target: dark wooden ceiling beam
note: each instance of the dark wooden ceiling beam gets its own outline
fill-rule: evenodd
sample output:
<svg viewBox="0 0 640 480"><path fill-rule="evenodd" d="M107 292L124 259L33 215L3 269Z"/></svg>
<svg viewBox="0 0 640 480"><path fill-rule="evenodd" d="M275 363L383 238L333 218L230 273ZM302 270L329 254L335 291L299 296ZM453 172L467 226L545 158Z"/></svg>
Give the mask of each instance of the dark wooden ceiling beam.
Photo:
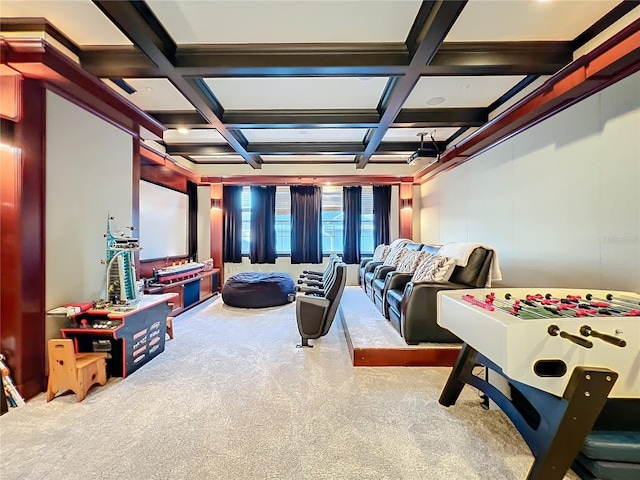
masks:
<svg viewBox="0 0 640 480"><path fill-rule="evenodd" d="M362 44L342 46L329 44L323 48L309 44L274 46L270 44L236 45L176 46L176 71L182 76L221 77L274 77L299 76L402 76L409 66L409 56L404 44L379 44L376 48ZM443 43L430 64L423 68L422 74L437 76L472 75L508 75L553 74L572 60L571 42L555 41L539 42L465 42ZM161 71L141 52L134 46L115 47L92 47L83 49L79 54L83 68L100 77L150 78L162 76Z"/></svg>
<svg viewBox="0 0 640 480"><path fill-rule="evenodd" d="M415 128L442 127L471 127L480 126L488 121L488 110L484 108L433 108L431 109L401 109L395 119L390 125L390 127L411 127Z"/></svg>
<svg viewBox="0 0 640 480"><path fill-rule="evenodd" d="M96 47L84 48L79 54L80 62L83 68L94 75L102 78L109 77L134 78L156 78L164 76L159 68L143 53L134 46L110 46L108 47Z"/></svg>
<svg viewBox="0 0 640 480"><path fill-rule="evenodd" d="M176 71L174 64L176 47L172 39L144 2L92 0L95 5L156 65L162 75L169 79L182 94L218 131L239 155L243 157L248 164L255 168L260 168L261 161L259 156L253 155L247 152L246 148L227 128L214 111L214 107L201 90L199 91Z"/></svg>
<svg viewBox="0 0 640 480"><path fill-rule="evenodd" d="M371 157L377 149L387 131L401 110L404 103L419 79L425 65L429 65L444 39L466 4L467 0L437 0L432 2L423 2L412 28L407 38L407 48L413 55L404 76L400 77L395 83L391 91L379 124L367 145L364 154L357 159L357 168L364 168Z"/></svg>
<svg viewBox="0 0 640 480"><path fill-rule="evenodd" d="M249 128L294 128L298 129L315 128L368 128L375 127L378 123L380 117L375 109L369 110L264 110L242 111L226 111L223 118L226 125L230 128L236 129Z"/></svg>
<svg viewBox="0 0 640 480"><path fill-rule="evenodd" d="M237 154L231 146L227 144L203 144L184 143L180 144L166 144L166 153L169 155L208 156L231 155Z"/></svg>
<svg viewBox="0 0 640 480"><path fill-rule="evenodd" d="M430 63L423 70L423 75L452 75L463 76L486 75L552 75L572 61L573 52L572 43L568 41L520 41L518 42L467 42L443 43Z"/></svg>
<svg viewBox="0 0 640 480"><path fill-rule="evenodd" d="M270 110L232 111L226 110L223 116L223 120L228 129L283 129L287 128L298 129L334 128L376 128L380 119L379 114L374 110ZM390 127L406 128L453 127L465 127L480 126L488 121L488 110L484 108L435 108L431 109L402 109ZM197 129L213 128L197 111L189 112L153 111L149 114L169 128L177 128L181 127Z"/></svg>
<svg viewBox="0 0 640 480"><path fill-rule="evenodd" d="M159 122L166 126L168 128L179 128L210 129L214 129L213 125L207 123L205 118L198 111L149 111L148 113Z"/></svg>
<svg viewBox="0 0 640 480"><path fill-rule="evenodd" d="M309 155L328 154L359 155L364 153L366 147L360 142L275 142L273 143L250 143L247 150L253 154L266 155ZM181 143L166 145L166 153L170 155L193 156L219 156L236 154L228 144ZM418 141L403 142L393 141L380 143L375 155L403 154L409 154L417 150L421 146ZM428 140L423 145L423 149L433 151L435 157L436 150ZM446 147L446 142L439 141L435 143L440 151L444 151Z"/></svg>
<svg viewBox="0 0 640 480"><path fill-rule="evenodd" d="M321 142L292 142L288 143L282 142L276 143L250 143L248 148L252 152L262 155L306 155L323 154L346 155L356 155L361 154L364 150L364 145L360 142L341 142L337 143Z"/></svg>
<svg viewBox="0 0 640 480"><path fill-rule="evenodd" d="M388 76L402 74L409 62L409 56L404 43L375 43L371 44L261 44L184 46L177 51L176 67L183 76L217 77L236 76L282 76L303 75L348 76L367 75Z"/></svg>
<svg viewBox="0 0 640 480"><path fill-rule="evenodd" d="M385 155L394 154L401 154L414 153L420 146L420 141L404 142L392 141L394 142L381 142L378 148L374 155L385 154ZM441 152L446 149L446 142L442 141L436 141L437 151L436 150L430 140L424 140L422 147L423 150L433 152L433 156L435 157L438 150Z"/></svg>

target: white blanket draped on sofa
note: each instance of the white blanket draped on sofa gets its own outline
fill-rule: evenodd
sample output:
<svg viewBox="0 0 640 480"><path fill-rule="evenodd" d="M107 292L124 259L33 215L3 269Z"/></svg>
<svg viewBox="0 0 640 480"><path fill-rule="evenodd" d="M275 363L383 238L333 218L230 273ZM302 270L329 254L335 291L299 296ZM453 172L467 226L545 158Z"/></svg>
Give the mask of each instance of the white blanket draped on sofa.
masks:
<svg viewBox="0 0 640 480"><path fill-rule="evenodd" d="M502 280L497 251L491 246L479 243L467 243L451 242L443 245L439 251L439 255L457 259L455 264L464 267L467 265L470 255L478 246L494 252L487 281L485 287L491 287L491 282Z"/></svg>

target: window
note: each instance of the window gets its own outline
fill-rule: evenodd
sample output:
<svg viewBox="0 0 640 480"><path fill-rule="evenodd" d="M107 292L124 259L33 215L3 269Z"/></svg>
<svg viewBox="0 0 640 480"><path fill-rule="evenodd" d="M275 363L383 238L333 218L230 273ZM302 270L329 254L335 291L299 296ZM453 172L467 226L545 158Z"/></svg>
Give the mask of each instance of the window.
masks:
<svg viewBox="0 0 640 480"><path fill-rule="evenodd" d="M289 187L282 187L278 186L276 189L276 211L275 219L276 241L276 254L291 254L291 204ZM243 255L249 255L250 237L251 197L250 192L250 187L244 186L242 190L242 247L241 251Z"/></svg>
<svg viewBox="0 0 640 480"><path fill-rule="evenodd" d="M323 254L335 253L342 254L343 246L343 191L341 186L324 186L322 190L322 210L321 217ZM291 255L291 200L289 187L279 186L276 189L276 212L275 219L276 241L276 251L278 255ZM362 186L361 254L372 254L374 250L373 239L373 186ZM250 242L250 226L251 206L250 187L246 186L242 190L242 255L248 255Z"/></svg>
<svg viewBox="0 0 640 480"><path fill-rule="evenodd" d="M362 255L372 255L374 251L373 214L373 186L363 186L362 189L361 206L362 210L361 227L361 236L360 247Z"/></svg>
<svg viewBox="0 0 640 480"><path fill-rule="evenodd" d="M323 254L327 254L336 253L341 254L343 250L343 192L342 187L336 187L326 186L322 188L322 210L321 214L322 232L322 242Z"/></svg>

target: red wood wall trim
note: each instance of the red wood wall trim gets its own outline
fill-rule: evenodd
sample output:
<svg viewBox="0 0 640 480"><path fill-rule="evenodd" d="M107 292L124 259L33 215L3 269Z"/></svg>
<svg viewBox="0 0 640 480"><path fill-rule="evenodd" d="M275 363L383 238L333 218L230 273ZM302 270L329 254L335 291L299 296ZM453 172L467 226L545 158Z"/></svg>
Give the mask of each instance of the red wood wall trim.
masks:
<svg viewBox="0 0 640 480"><path fill-rule="evenodd" d="M244 176L236 176L228 178L209 176L202 176L201 181L205 183L221 183L225 185L316 185L325 184L331 181L331 185L336 185L340 186L345 185L400 185L402 178L396 176L368 175L347 175L309 176L261 175L246 175ZM413 177L408 177L411 182Z"/></svg>
<svg viewBox="0 0 640 480"><path fill-rule="evenodd" d="M26 77L35 78L45 81L79 99L82 103L84 108L93 108L103 116L117 122L130 131L135 130L135 124L141 125L154 134L161 137L165 127L152 117L113 91L97 78L90 74L42 39L3 39L7 58L3 61Z"/></svg>
<svg viewBox="0 0 640 480"><path fill-rule="evenodd" d="M185 177L187 179L197 184L203 183L200 175L184 167L173 162L167 155L157 151L142 143L140 143L140 153L141 159L145 161L148 166L163 167Z"/></svg>
<svg viewBox="0 0 640 480"><path fill-rule="evenodd" d="M581 57L549 79L545 84L499 115L475 132L444 152L439 163L416 173L413 180L421 184L441 173L465 162L474 156L521 132L580 101L587 97L640 70L640 18L590 52Z"/></svg>

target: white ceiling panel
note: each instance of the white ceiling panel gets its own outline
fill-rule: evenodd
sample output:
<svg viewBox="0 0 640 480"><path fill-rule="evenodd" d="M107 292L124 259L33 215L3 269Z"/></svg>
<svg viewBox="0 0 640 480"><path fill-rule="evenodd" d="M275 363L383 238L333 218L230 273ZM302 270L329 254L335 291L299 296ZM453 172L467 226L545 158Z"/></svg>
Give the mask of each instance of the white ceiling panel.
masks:
<svg viewBox="0 0 640 480"><path fill-rule="evenodd" d="M175 129L172 129L164 131L163 136L165 143L169 144L192 143L228 143L216 129L190 129L183 133Z"/></svg>
<svg viewBox="0 0 640 480"><path fill-rule="evenodd" d="M353 163L356 157L352 155L262 155L261 157L265 163L327 163Z"/></svg>
<svg viewBox="0 0 640 480"><path fill-rule="evenodd" d="M362 142L368 129L337 129L307 129L303 130L291 129L244 129L242 132L250 143L307 142Z"/></svg>
<svg viewBox="0 0 640 480"><path fill-rule="evenodd" d="M3 18L22 17L45 18L72 41L78 45L132 45L124 34L115 26L107 18L90 0L48 0L44 1L8 0L1 0L0 14Z"/></svg>
<svg viewBox="0 0 640 480"><path fill-rule="evenodd" d="M332 77L328 78L212 78L204 80L224 108L229 110L266 109L357 109L376 108L387 81L387 77L370 78L363 80L356 78L341 78Z"/></svg>
<svg viewBox="0 0 640 480"><path fill-rule="evenodd" d="M551 0L547 1L533 0L470 0L445 39L446 42L481 41L541 41L546 40L569 41L574 39L617 5L620 0Z"/></svg>
<svg viewBox="0 0 640 480"><path fill-rule="evenodd" d="M485 76L481 77L421 77L416 86L405 103L403 108L447 108L470 107L487 107L525 77L522 76Z"/></svg>
<svg viewBox="0 0 640 480"><path fill-rule="evenodd" d="M143 110L152 111L196 111L191 104L176 88L168 79L164 78L128 79L123 79L137 91L131 94L125 92L117 85L107 79L102 79L104 83L108 85L125 98L130 101Z"/></svg>
<svg viewBox="0 0 640 480"><path fill-rule="evenodd" d="M323 0L293 1L259 1L217 0L208 2L193 0L146 0L152 10L178 44L221 43L288 43L369 42L404 42L421 4L419 0L374 1L368 0L327 1Z"/></svg>
<svg viewBox="0 0 640 480"><path fill-rule="evenodd" d="M457 127L443 127L441 128L390 128L382 139L383 142L387 141L412 142L420 141L419 133L427 133L427 134L424 138L425 141L430 141L430 137L428 134L433 134L435 141L445 141L460 129Z"/></svg>

